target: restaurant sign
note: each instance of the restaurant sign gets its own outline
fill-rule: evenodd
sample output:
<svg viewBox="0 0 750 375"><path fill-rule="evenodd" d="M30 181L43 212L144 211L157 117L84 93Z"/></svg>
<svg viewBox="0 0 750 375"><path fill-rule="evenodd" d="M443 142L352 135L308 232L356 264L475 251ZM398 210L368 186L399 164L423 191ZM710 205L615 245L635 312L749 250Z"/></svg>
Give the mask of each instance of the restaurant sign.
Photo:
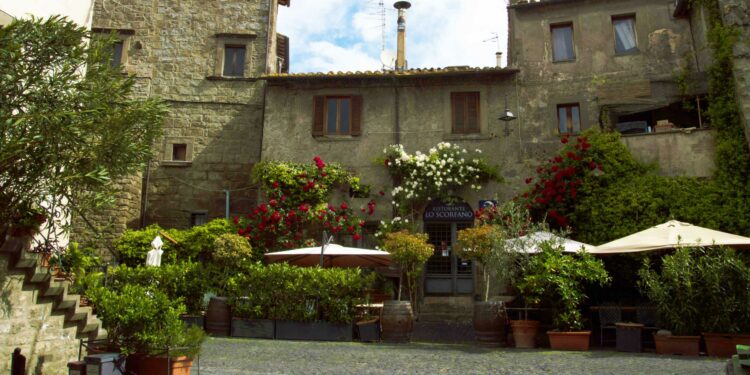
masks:
<svg viewBox="0 0 750 375"><path fill-rule="evenodd" d="M450 203L444 203L433 199L426 208L423 217L424 222L472 222L474 219L474 214L473 210L469 204L464 202Z"/></svg>

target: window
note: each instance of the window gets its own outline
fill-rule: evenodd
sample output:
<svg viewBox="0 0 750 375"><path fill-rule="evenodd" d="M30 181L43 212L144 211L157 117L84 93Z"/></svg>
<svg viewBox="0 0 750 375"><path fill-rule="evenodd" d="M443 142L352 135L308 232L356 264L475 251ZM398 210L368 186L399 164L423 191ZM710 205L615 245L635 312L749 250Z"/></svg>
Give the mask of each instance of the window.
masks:
<svg viewBox="0 0 750 375"><path fill-rule="evenodd" d="M326 99L326 128L325 133L332 135L346 135L350 134L351 113L351 97L334 98L330 97Z"/></svg>
<svg viewBox="0 0 750 375"><path fill-rule="evenodd" d="M479 124L480 110L479 99L480 95L479 92L455 92L451 94L452 118L452 133L457 134L463 134L480 133L480 128Z"/></svg>
<svg viewBox="0 0 750 375"><path fill-rule="evenodd" d="M119 67L122 63L123 51L124 43L121 39L120 41L115 42L113 46L113 56L111 61L111 65L114 67Z"/></svg>
<svg viewBox="0 0 750 375"><path fill-rule="evenodd" d="M354 95L348 96L340 95L342 96L314 96L314 111L313 136L325 136L329 135L336 136L346 135L351 136L359 136L361 133L361 123L362 97Z"/></svg>
<svg viewBox="0 0 750 375"><path fill-rule="evenodd" d="M558 118L558 130L560 134L578 134L580 131L580 108L578 103L573 104L563 104L557 106Z"/></svg>
<svg viewBox="0 0 750 375"><path fill-rule="evenodd" d="M173 144L172 147L172 161L187 161L187 144Z"/></svg>
<svg viewBox="0 0 750 375"><path fill-rule="evenodd" d="M191 213L191 226L195 226L202 225L207 223L207 213L203 212L193 212L195 213Z"/></svg>
<svg viewBox="0 0 750 375"><path fill-rule="evenodd" d="M568 61L575 60L575 57L573 41L573 25L569 23L567 24L551 25L553 57L553 61Z"/></svg>
<svg viewBox="0 0 750 375"><path fill-rule="evenodd" d="M226 45L224 49L224 64L223 75L231 77L243 77L244 73L245 57L246 47L238 45Z"/></svg>
<svg viewBox="0 0 750 375"><path fill-rule="evenodd" d="M615 38L615 54L625 54L632 53L637 51L637 43L635 31L635 17L631 15L629 16L625 16L613 17L612 20Z"/></svg>

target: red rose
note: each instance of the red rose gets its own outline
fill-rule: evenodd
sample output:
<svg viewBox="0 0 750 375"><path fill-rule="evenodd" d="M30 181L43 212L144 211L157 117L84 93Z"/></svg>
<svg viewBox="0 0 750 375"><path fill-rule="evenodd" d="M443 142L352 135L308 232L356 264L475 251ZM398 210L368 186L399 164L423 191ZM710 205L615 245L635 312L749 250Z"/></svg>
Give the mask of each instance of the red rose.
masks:
<svg viewBox="0 0 750 375"><path fill-rule="evenodd" d="M379 195L382 196L386 195L385 194L384 191L379 191Z"/></svg>
<svg viewBox="0 0 750 375"><path fill-rule="evenodd" d="M313 159L318 169L322 170L325 166L325 164L321 158L319 156L315 156L314 159Z"/></svg>
<svg viewBox="0 0 750 375"><path fill-rule="evenodd" d="M352 237L354 241L359 241L361 239L361 235L359 234L354 234Z"/></svg>
<svg viewBox="0 0 750 375"><path fill-rule="evenodd" d="M347 210L348 208L348 206L345 202L341 204L340 207L343 210Z"/></svg>

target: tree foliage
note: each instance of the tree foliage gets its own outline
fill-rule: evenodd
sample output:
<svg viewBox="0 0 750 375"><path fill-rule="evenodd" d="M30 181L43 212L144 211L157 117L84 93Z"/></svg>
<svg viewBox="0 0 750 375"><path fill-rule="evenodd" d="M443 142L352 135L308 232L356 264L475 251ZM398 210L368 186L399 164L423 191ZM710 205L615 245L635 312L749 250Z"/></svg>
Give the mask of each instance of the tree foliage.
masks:
<svg viewBox="0 0 750 375"><path fill-rule="evenodd" d="M15 20L0 30L0 145L0 222L15 224L41 212L45 219L53 218L55 212L62 212L64 218L71 209L83 214L113 201L116 180L138 171L151 154L151 146L159 133L165 106L157 99L141 100L131 97L134 79L124 76L120 68L111 64L114 37L92 38L89 31L64 18L56 16L46 19Z"/></svg>

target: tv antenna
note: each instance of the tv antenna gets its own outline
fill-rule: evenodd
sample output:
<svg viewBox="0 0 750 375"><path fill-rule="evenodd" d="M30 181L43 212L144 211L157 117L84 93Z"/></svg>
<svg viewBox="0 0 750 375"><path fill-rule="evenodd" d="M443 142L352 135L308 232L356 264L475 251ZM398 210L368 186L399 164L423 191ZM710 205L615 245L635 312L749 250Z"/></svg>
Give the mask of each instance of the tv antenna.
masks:
<svg viewBox="0 0 750 375"><path fill-rule="evenodd" d="M385 7L384 2L383 0L380 0L378 4L379 8L380 7L379 11L379 15L381 24L381 51L385 51L386 39L386 11Z"/></svg>
<svg viewBox="0 0 750 375"><path fill-rule="evenodd" d="M495 32L492 32L491 35L493 36L487 39L486 39L482 41L486 43L491 42L496 42L497 44L497 51L495 52L500 52L500 42L499 33Z"/></svg>

